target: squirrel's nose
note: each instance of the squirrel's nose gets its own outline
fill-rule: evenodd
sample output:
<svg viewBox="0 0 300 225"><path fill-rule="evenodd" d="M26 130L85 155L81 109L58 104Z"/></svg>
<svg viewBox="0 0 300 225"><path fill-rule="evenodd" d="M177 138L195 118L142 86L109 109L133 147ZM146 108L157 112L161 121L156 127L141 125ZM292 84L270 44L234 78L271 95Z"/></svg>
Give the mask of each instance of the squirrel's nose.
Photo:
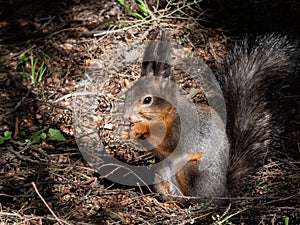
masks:
<svg viewBox="0 0 300 225"><path fill-rule="evenodd" d="M129 112L123 112L123 117L125 121L131 121L133 116L133 114Z"/></svg>
<svg viewBox="0 0 300 225"><path fill-rule="evenodd" d="M131 123L139 122L140 120L140 118L134 113L125 113L123 116L123 117L125 121L129 121Z"/></svg>
<svg viewBox="0 0 300 225"><path fill-rule="evenodd" d="M130 121L130 114L128 113L124 113L123 116L124 120L126 121Z"/></svg>

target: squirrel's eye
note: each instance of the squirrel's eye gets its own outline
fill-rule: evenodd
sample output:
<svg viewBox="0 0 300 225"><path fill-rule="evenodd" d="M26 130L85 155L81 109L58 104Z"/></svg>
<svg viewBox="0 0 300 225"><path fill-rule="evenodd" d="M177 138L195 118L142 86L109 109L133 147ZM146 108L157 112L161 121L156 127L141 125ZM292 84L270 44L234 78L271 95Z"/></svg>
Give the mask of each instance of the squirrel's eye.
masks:
<svg viewBox="0 0 300 225"><path fill-rule="evenodd" d="M143 104L150 104L152 101L152 97L148 96L149 97L145 97L143 101Z"/></svg>

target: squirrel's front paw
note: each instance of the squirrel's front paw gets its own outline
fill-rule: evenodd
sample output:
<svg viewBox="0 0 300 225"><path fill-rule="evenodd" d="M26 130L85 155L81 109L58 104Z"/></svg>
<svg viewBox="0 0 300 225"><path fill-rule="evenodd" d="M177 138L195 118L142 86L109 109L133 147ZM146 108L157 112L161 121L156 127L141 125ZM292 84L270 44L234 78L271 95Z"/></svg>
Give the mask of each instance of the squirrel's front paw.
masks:
<svg viewBox="0 0 300 225"><path fill-rule="evenodd" d="M150 134L149 122L140 122L133 124L130 128L130 132L129 134L130 138L145 139L146 139L151 136L150 135L151 133Z"/></svg>

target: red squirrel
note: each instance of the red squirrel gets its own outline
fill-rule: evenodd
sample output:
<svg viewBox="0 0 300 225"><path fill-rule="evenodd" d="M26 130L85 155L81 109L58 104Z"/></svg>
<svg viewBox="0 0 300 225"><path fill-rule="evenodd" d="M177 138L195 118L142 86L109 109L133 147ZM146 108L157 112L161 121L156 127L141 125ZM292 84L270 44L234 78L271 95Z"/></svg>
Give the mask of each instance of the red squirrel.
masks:
<svg viewBox="0 0 300 225"><path fill-rule="evenodd" d="M218 198L234 195L235 191L240 187L244 178L260 167L266 154L271 147L273 136L280 124L276 121L270 106L269 99L273 83L280 84L280 80L295 72L300 53L295 44L288 40L286 36L271 34L259 37L251 45L246 38L236 45L228 54L220 68L217 76L225 99L227 114L227 123L225 124L213 108L205 104L196 104L196 117L192 115L187 115L188 121L193 129L182 131L181 120L178 111L194 107L194 103L186 99L170 82L173 78L172 67L166 63L159 61L143 61L141 78L127 91L125 101L125 116L130 122L129 137L135 139L146 140L153 148L154 153L157 159L162 162L168 157L174 158L163 164L161 170L157 171L156 186L156 191L183 202L186 196L194 197L190 201L201 202L214 197L216 202L220 202ZM157 49L161 52L166 52L170 50L164 32L160 32L159 37L162 42L157 42L157 46L150 45L146 46L145 54L158 54ZM176 106L160 96L167 95L176 102ZM193 127L193 124L201 124L197 127ZM179 146L180 150L173 152Z"/></svg>

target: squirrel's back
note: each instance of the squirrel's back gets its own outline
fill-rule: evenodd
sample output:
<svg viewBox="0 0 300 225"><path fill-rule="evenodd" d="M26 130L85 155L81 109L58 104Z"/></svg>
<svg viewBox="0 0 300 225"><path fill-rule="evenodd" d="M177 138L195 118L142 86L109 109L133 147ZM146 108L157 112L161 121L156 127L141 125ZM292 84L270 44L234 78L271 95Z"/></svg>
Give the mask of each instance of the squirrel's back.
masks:
<svg viewBox="0 0 300 225"><path fill-rule="evenodd" d="M274 104L274 100L278 100L279 96L278 93L292 76L297 76L299 69L298 65L300 56L297 43L289 40L286 36L272 34L258 37L252 44L246 39L236 45L231 52L227 55L222 68L219 72L219 76L226 103L227 113L227 133L230 144L230 162L227 174L227 185L229 192L233 192L239 188L243 179L258 167L263 161L275 138L283 129L283 125L280 121L280 100Z"/></svg>

